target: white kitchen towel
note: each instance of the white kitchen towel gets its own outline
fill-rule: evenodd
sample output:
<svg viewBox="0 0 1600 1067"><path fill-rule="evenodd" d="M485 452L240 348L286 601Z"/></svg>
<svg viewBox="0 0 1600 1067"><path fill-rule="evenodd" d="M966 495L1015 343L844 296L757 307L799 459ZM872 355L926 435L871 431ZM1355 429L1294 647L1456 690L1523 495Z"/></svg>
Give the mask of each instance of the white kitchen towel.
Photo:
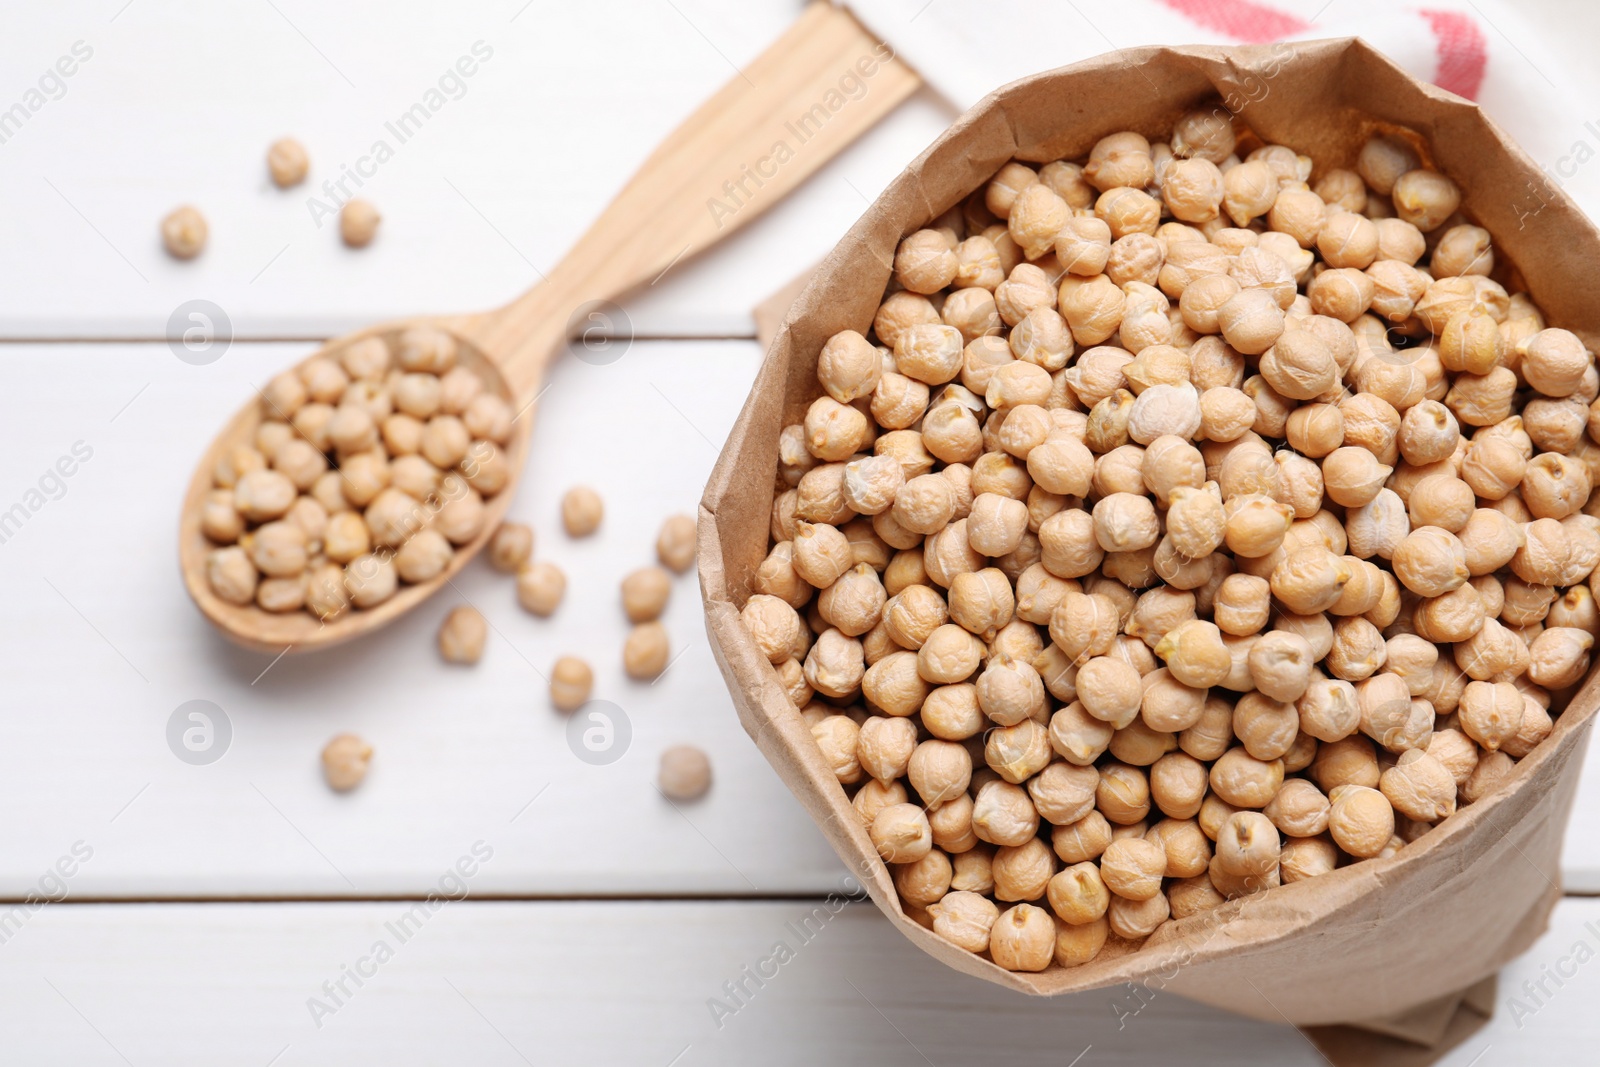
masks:
<svg viewBox="0 0 1600 1067"><path fill-rule="evenodd" d="M1329 0L1305 15L1314 0L1279 0L1279 6L1254 0L1114 0L1110 4L1057 0L846 0L851 10L950 102L963 109L1006 82L1115 49L1143 45L1261 43L1359 35L1413 75L1480 104L1545 171L1552 185L1566 190L1594 220L1600 216L1600 103L1587 72L1561 69L1523 19L1502 0L1423 0L1416 2Z"/></svg>

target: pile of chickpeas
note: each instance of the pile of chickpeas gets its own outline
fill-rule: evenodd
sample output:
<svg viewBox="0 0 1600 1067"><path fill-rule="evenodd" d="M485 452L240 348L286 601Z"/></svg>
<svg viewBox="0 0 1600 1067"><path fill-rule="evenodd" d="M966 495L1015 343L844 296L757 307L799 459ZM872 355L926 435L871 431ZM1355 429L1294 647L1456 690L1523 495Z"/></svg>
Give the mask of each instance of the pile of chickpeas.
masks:
<svg viewBox="0 0 1600 1067"><path fill-rule="evenodd" d="M449 334L430 327L412 327L390 338L375 335L344 345L273 378L261 392L261 420L250 443L233 446L218 458L201 516L201 532L215 546L205 558L209 588L224 602L282 613L304 610L327 622L351 609L371 609L393 597L401 583L425 583L446 571L458 546L475 540L485 528L485 501L504 489L512 476L504 449L512 434L513 411L476 372L458 362L457 341Z"/></svg>
<svg viewBox="0 0 1600 1067"><path fill-rule="evenodd" d="M1125 131L1101 139L1083 162L1007 163L980 192L903 241L870 334L837 333L818 355L819 398L781 436L770 549L741 615L892 872L904 912L954 944L1016 972L1079 965L1226 901L1401 851L1461 806L1489 796L1552 729L1552 717L1586 673L1600 618L1590 577L1600 559L1600 377L1582 341L1544 318L1486 232L1460 215L1460 191L1401 135L1371 138L1352 169L1329 167L1238 127L1221 107L1186 115L1165 144Z"/></svg>

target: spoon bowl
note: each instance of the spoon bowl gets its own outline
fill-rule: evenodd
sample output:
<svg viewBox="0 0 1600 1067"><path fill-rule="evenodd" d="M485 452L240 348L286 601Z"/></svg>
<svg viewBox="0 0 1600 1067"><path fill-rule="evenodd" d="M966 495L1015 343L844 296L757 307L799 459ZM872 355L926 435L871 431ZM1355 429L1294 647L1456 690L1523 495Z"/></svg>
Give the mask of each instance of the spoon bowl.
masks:
<svg viewBox="0 0 1600 1067"><path fill-rule="evenodd" d="M510 438L501 448L511 474L506 486L485 501L483 529L470 541L456 546L452 558L441 573L427 582L400 585L394 595L371 609L349 608L325 621L304 610L270 612L254 604L240 605L223 600L211 588L206 575L206 556L217 547L201 531L201 510L207 494L215 488L212 473L219 459L235 446L251 444L263 418L264 401L258 396L239 410L215 438L191 478L182 507L179 532L180 566L187 591L206 618L237 643L263 652L299 651L336 645L383 626L448 584L489 541L509 506L525 457L533 422L530 403L517 397L500 368L472 342L468 329L478 320L466 317L418 318L364 329L327 343L298 364L322 357L336 357L347 345L376 336L392 342L401 331L414 326L428 326L449 332L458 342L458 364L475 372L488 390L503 398L514 412Z"/></svg>

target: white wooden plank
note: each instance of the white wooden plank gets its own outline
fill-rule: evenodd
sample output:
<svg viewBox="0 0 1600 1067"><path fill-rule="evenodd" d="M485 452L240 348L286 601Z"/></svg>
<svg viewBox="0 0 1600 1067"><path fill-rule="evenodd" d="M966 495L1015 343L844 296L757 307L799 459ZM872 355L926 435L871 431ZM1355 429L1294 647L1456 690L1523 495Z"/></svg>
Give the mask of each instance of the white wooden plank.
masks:
<svg viewBox="0 0 1600 1067"><path fill-rule="evenodd" d="M406 904L54 907L37 916L0 952L0 982L9 1020L0 1031L0 1056L22 1062L49 1055L74 1063L212 1063L226 1050L229 1061L290 1067L339 1061L497 1064L594 1062L656 1065L872 1063L889 1067L970 1062L1066 1064L1091 1045L1085 1063L1146 1063L1182 1046L1186 1062L1212 1066L1242 1062L1241 1049L1257 1061L1306 1066L1321 1061L1294 1030L1230 1018L1170 996L1157 998L1119 1034L1109 991L1064 1002L1027 999L946 970L904 941L869 905L847 907L802 944L793 931L818 904L795 902L450 904L402 945L395 933ZM347 999L318 1026L307 1000L333 1001L320 987L369 953L380 939L392 945L395 955ZM709 1000L737 1006L722 986L769 956L780 939L796 953L762 989L743 978L752 994L738 1011L714 1020Z"/></svg>
<svg viewBox="0 0 1600 1067"><path fill-rule="evenodd" d="M226 644L189 603L178 578L174 540L178 503L196 457L230 410L309 345L237 345L210 367L184 365L164 345L0 346L8 387L0 396L9 447L0 452L0 512L12 507L76 441L94 453L0 548L0 671L7 742L0 749L0 807L13 813L0 854L0 895L22 896L52 861L78 839L96 851L74 882L74 892L94 896L368 895L423 891L468 842L484 837L499 850L480 883L484 893L554 894L795 892L827 885L838 861L740 728L708 648L695 578L678 579L666 622L680 657L653 686L625 680L619 660L625 628L616 585L625 572L654 561L654 535L666 514L695 511L705 479L757 366L754 342L641 342L607 367L563 359L538 407L530 466L511 514L536 526L536 553L568 571L568 598L553 620L538 620L516 607L511 579L480 564L414 616L352 646L279 661ZM623 706L632 723L631 749L612 766L589 766L574 756L541 676L560 653L584 654L598 672L595 695ZM216 702L232 722L231 749L209 767L180 763L164 740L169 715L193 698ZM675 811L653 788L658 752L682 740L703 745L713 757L717 784L705 800ZM448 668L432 646L439 619L462 597L480 606L496 627L478 668ZM350 729L377 746L371 777L355 795L335 796L321 783L316 757L327 737ZM559 494L580 481L598 486L609 508L601 533L580 543L565 537L557 520Z"/></svg>
<svg viewBox="0 0 1600 1067"><path fill-rule="evenodd" d="M1042 1001L1013 994L942 968L903 939L868 905L852 905L796 936L817 902L611 902L479 903L445 904L423 920L408 902L324 904L54 905L15 925L0 955L0 993L7 1007L0 1033L0 1056L9 1062L315 1065L354 1062L457 1063L810 1064L1146 1064L1151 1063L1312 1065L1324 1062L1297 1031L1228 1015L1157 992L1138 1013L1120 1019L1113 1005L1130 1003L1122 988ZM1600 901L1570 897L1559 906L1550 932L1502 974L1495 1015L1488 1026L1442 1059L1445 1067L1487 1063L1590 1062L1600 965L1575 963L1576 945L1600 951ZM744 976L783 941L793 953L760 987ZM749 995L736 1002L723 985L741 981ZM390 959L376 961L377 943L388 946Z"/></svg>
<svg viewBox="0 0 1600 1067"><path fill-rule="evenodd" d="M8 19L0 66L13 72L0 112L77 43L90 53L69 78L48 82L37 111L0 128L0 195L14 206L0 264L10 283L0 295L0 337L160 337L175 306L200 296L225 308L239 337L321 337L408 313L487 309L528 288L561 257L663 136L787 28L803 5L797 0L754 5L714 0L638 5L619 0L557 5L511 0L345 6L283 0L271 4L217 5L194 0L29 5ZM749 308L827 251L876 194L953 114L929 94L911 102L774 212L718 251L672 268L650 292L628 300L638 334L750 335ZM360 191L384 213L379 239L365 252L343 248L333 222L314 220L309 198L333 202L321 184L359 166L371 172ZM211 243L199 260L175 263L158 246L157 221L184 201L198 204L211 223ZM300 137L313 159L309 182L284 192L266 180L265 147L284 133ZM475 74L450 82L424 126L402 141L398 118L427 95L463 56L476 61ZM394 154L382 164L361 162L381 140Z"/></svg>

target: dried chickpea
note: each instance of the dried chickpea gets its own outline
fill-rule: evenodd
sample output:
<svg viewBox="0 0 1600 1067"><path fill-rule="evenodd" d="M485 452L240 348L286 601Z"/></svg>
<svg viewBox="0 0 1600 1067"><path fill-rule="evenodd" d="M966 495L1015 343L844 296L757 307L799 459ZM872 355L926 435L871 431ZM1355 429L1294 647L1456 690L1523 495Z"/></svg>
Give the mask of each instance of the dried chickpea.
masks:
<svg viewBox="0 0 1600 1067"><path fill-rule="evenodd" d="M1161 846L1141 837L1133 837L1112 841L1100 858L1099 870L1105 888L1117 896L1130 900L1147 900L1160 894L1166 863L1166 852Z"/></svg>
<svg viewBox="0 0 1600 1067"><path fill-rule="evenodd" d="M888 863L913 863L928 855L932 849L931 829L923 809L911 804L895 804L881 810L871 824L869 834L880 856Z"/></svg>
<svg viewBox="0 0 1600 1067"><path fill-rule="evenodd" d="M928 914L932 917L934 933L961 948L974 953L988 951L991 931L999 918L999 909L994 903L978 893L967 891L952 891L928 906Z"/></svg>
<svg viewBox="0 0 1600 1067"><path fill-rule="evenodd" d="M1048 911L1027 903L1020 903L1000 914L990 931L989 952L994 962L1007 970L1027 972L1044 971L1054 959L1057 946L1056 924Z"/></svg>
<svg viewBox="0 0 1600 1067"><path fill-rule="evenodd" d="M341 238L346 245L352 248L363 248L370 244L374 238L381 217L375 207L368 201L358 198L347 201L339 212L339 224Z"/></svg>
<svg viewBox="0 0 1600 1067"><path fill-rule="evenodd" d="M604 509L602 500L594 490L585 486L578 486L566 491L561 502L562 524L570 537L583 537L593 534L599 527L603 517Z"/></svg>
<svg viewBox="0 0 1600 1067"><path fill-rule="evenodd" d="M1590 652L1594 645L1594 635L1585 630L1568 627L1553 626L1544 630L1534 640L1529 649L1528 678L1533 682L1548 689L1563 689L1576 684L1586 675L1590 662Z"/></svg>
<svg viewBox="0 0 1600 1067"><path fill-rule="evenodd" d="M197 257L205 246L208 234L208 227L204 218L197 209L189 205L183 205L171 212L161 221L160 228L163 244L169 255L181 260L188 260Z"/></svg>
<svg viewBox="0 0 1600 1067"><path fill-rule="evenodd" d="M638 624L630 631L623 648L623 661L625 673L631 678L648 681L657 678L668 666L669 645L666 629L658 622L653 621Z"/></svg>
<svg viewBox="0 0 1600 1067"><path fill-rule="evenodd" d="M489 558L491 565L502 572L515 573L531 559L533 545L533 530L525 524L503 522L497 529L489 545Z"/></svg>
<svg viewBox="0 0 1600 1067"><path fill-rule="evenodd" d="M1435 230L1454 214L1460 203L1460 190L1448 177L1433 171L1414 169L1403 174L1395 181L1392 191L1393 201L1399 218L1414 225L1425 234Z"/></svg>
<svg viewBox="0 0 1600 1067"><path fill-rule="evenodd" d="M1251 647L1248 658L1251 675L1259 692L1275 701L1290 702L1298 700L1307 690L1314 665L1310 644L1301 636L1287 632L1275 631L1264 635ZM1338 648L1338 631L1336 627L1335 641Z"/></svg>
<svg viewBox="0 0 1600 1067"><path fill-rule="evenodd" d="M564 573L552 563L538 562L524 567L517 575L517 598L520 605L526 610L541 617L552 615L564 596L566 581Z"/></svg>
<svg viewBox="0 0 1600 1067"><path fill-rule="evenodd" d="M442 657L449 663L474 664L481 659L487 635L487 622L476 609L466 605L455 608L447 615L438 633L438 646Z"/></svg>
<svg viewBox="0 0 1600 1067"><path fill-rule="evenodd" d="M454 553L449 540L435 529L426 529L419 532L402 546L393 558L395 568L401 580L414 584L431 580L443 572L451 562Z"/></svg>
<svg viewBox="0 0 1600 1067"><path fill-rule="evenodd" d="M997 849L991 863L991 872L994 882L994 894L998 901L1006 902L1039 900L1045 897L1049 883L1056 870L1056 860L1048 845L1040 838L1035 837L1021 845Z"/></svg>
<svg viewBox="0 0 1600 1067"><path fill-rule="evenodd" d="M1283 765L1281 760L1262 761L1251 756L1243 747L1230 749L1217 759L1210 770L1210 785L1217 798L1238 808L1262 808L1276 795L1283 782Z"/></svg>
<svg viewBox="0 0 1600 1067"><path fill-rule="evenodd" d="M935 293L951 283L957 272L957 258L942 234L933 229L924 229L916 232L902 240L894 258L894 278L907 290L921 294Z"/></svg>
<svg viewBox="0 0 1600 1067"><path fill-rule="evenodd" d="M1456 783L1451 772L1424 750L1412 749L1402 754L1395 765L1382 772L1379 789L1399 814L1417 821L1432 823L1456 811Z"/></svg>
<svg viewBox="0 0 1600 1067"><path fill-rule="evenodd" d="M1221 683L1231 670L1232 659L1215 624L1202 620L1191 620L1183 623L1162 637L1154 650L1165 662L1173 677L1183 684L1196 688L1204 688Z"/></svg>
<svg viewBox="0 0 1600 1067"><path fill-rule="evenodd" d="M1340 848L1358 858L1376 857L1388 843L1394 832L1394 811L1388 799L1376 789L1359 785L1341 785L1333 789L1330 795L1329 832Z"/></svg>
<svg viewBox="0 0 1600 1067"><path fill-rule="evenodd" d="M1276 872L1281 854L1279 830L1264 813L1253 811L1240 811L1229 816L1219 829L1211 868L1238 879L1265 878Z"/></svg>
<svg viewBox="0 0 1600 1067"><path fill-rule="evenodd" d="M393 559L375 554L369 554L356 558L346 565L344 574L346 587L352 604L359 609L373 607L385 601L394 594L398 586L398 575Z"/></svg>
<svg viewBox="0 0 1600 1067"><path fill-rule="evenodd" d="M328 785L336 791L345 792L355 789L364 779L374 750L372 746L354 734L340 734L331 739L321 753L322 768Z"/></svg>

